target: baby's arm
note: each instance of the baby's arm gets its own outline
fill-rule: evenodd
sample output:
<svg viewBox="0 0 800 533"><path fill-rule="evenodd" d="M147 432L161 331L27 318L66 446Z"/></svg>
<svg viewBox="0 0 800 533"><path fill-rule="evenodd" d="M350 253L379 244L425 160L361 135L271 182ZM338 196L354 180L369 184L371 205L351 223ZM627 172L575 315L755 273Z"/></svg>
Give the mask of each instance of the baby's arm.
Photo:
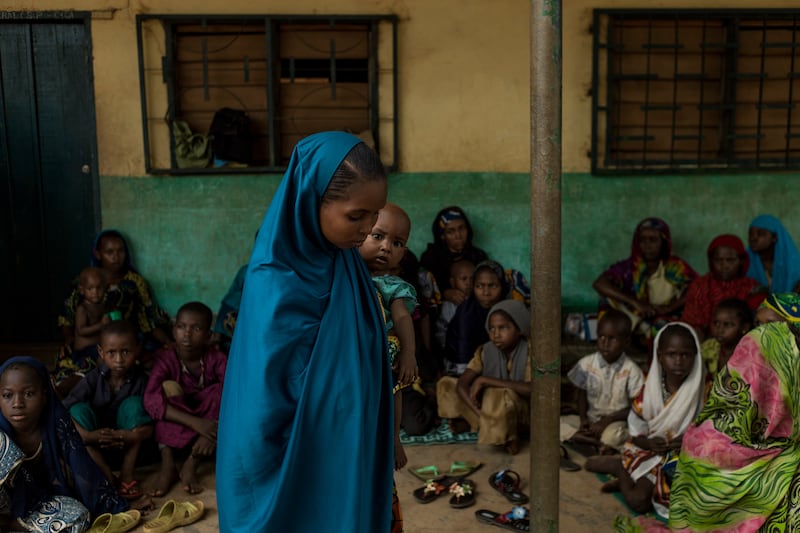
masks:
<svg viewBox="0 0 800 533"><path fill-rule="evenodd" d="M102 320L94 324L89 324L89 317L87 312L83 306L79 306L76 311L75 320L75 332L77 336L86 337L92 337L98 335L103 327L110 322L110 318L106 315L103 316Z"/></svg>
<svg viewBox="0 0 800 533"><path fill-rule="evenodd" d="M399 298L391 302L391 314L394 325L394 330L400 342L400 352L395 363L395 370L398 375L398 383L403 384L411 384L416 378L417 371L416 367L415 342L413 320L407 309L403 299Z"/></svg>

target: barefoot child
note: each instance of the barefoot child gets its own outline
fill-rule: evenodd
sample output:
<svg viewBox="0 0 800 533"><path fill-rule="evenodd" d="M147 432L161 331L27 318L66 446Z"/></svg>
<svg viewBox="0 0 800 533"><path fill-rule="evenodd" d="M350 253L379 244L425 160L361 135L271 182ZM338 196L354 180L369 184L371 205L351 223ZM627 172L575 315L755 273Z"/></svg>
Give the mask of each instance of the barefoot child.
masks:
<svg viewBox="0 0 800 533"><path fill-rule="evenodd" d="M227 358L222 352L209 346L212 312L207 306L199 302L190 302L182 306L177 313L173 334L176 341L175 346L158 351L144 394L144 405L149 414L156 420L155 437L161 448L162 466L152 496L164 496L179 476L184 490L191 495L203 491L196 478L196 469L199 462L212 456L216 449L217 428L222 389L226 368ZM179 473L176 465L176 451L188 455Z"/></svg>
<svg viewBox="0 0 800 533"><path fill-rule="evenodd" d="M712 336L704 341L701 345L701 354L707 370L712 376L717 374L726 365L736 346L743 336L753 328L753 314L747 302L737 298L731 298L720 301L715 308L711 325Z"/></svg>
<svg viewBox="0 0 800 533"><path fill-rule="evenodd" d="M121 454L120 474L118 484L120 494L127 499L134 500L142 496L141 488L134 476L134 471L142 444L153 436L152 420L144 409L143 400L147 377L137 362L141 349L135 326L126 321L120 320L106 324L101 333L98 348L102 363L100 367L92 370L73 388L64 402L91 457L112 482L116 481L108 460L118 460Z"/></svg>
<svg viewBox="0 0 800 533"><path fill-rule="evenodd" d="M631 322L629 317L621 311L612 309L603 314L597 326L597 352L584 357L568 372L568 377L578 390L577 402L580 425L579 431L570 438L577 442L590 444L602 451L616 451L629 438L627 422L632 400L638 396L644 384L644 376L639 366L625 354L625 349L629 346L631 339Z"/></svg>
<svg viewBox="0 0 800 533"><path fill-rule="evenodd" d="M654 346L655 352L643 391L634 402L628 420L631 438L625 444L621 456L595 456L588 459L586 470L614 475L617 479L613 486L607 485L603 490L619 490L632 511L643 514L655 508L656 514L668 519L670 485L681 446L683 435L703 406L704 396L704 370L699 352L700 346L693 328L686 323L669 323L656 335Z"/></svg>
<svg viewBox="0 0 800 533"><path fill-rule="evenodd" d="M90 518L105 513L121 513L129 508L128 503L121 497L88 454L66 410L56 396L46 368L38 360L28 357L13 357L0 366L0 493L0 531L42 531L76 533L89 528Z"/></svg>
<svg viewBox="0 0 800 533"><path fill-rule="evenodd" d="M463 374L457 379L447 375L437 382L437 398L440 416L453 419L463 417L473 429L478 429L478 443L504 445L509 454L514 455L519 451L518 426L527 426L529 418L528 400L531 392L531 368L529 356L530 313L522 302L514 300L505 300L494 305L489 312L485 324L485 328L491 340L478 348Z"/></svg>

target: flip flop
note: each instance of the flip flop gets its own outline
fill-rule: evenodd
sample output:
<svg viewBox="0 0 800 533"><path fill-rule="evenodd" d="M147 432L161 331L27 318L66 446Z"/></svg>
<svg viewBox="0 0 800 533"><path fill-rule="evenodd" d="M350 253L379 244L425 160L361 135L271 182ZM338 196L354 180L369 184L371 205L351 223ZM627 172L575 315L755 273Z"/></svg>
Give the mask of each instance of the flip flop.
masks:
<svg viewBox="0 0 800 533"><path fill-rule="evenodd" d="M141 519L141 513L137 510L130 510L114 514L106 513L99 515L90 528L86 533L124 533L133 529L138 525Z"/></svg>
<svg viewBox="0 0 800 533"><path fill-rule="evenodd" d="M141 497L143 493L140 486L139 481L135 479L129 482L120 482L118 492L124 499L129 500L136 500Z"/></svg>
<svg viewBox="0 0 800 533"><path fill-rule="evenodd" d="M449 488L449 492L454 495L450 499L449 503L452 508L465 508L475 504L475 485L473 481L468 479L462 479L451 484Z"/></svg>
<svg viewBox="0 0 800 533"><path fill-rule="evenodd" d="M204 510L204 505L202 501L198 500L191 502L177 502L174 500L168 500L161 508L158 515L155 519L145 523L143 529L143 533L165 533L177 527L187 525L196 522L203 516Z"/></svg>
<svg viewBox="0 0 800 533"><path fill-rule="evenodd" d="M450 488L456 480L452 478L443 477L436 480L428 480L425 485L414 490L412 494L416 501L424 504L432 502Z"/></svg>
<svg viewBox="0 0 800 533"><path fill-rule="evenodd" d="M502 470L492 474L489 478L489 483L492 487L503 495L506 499L512 503L520 505L529 502L529 497L520 491L520 483L521 479L518 473L512 470Z"/></svg>
<svg viewBox="0 0 800 533"><path fill-rule="evenodd" d="M523 532L530 532L530 524L529 513L528 508L516 506L508 513L502 514L492 511L483 509L475 512L476 518L480 521L492 525L514 531Z"/></svg>
<svg viewBox="0 0 800 533"><path fill-rule="evenodd" d="M410 473L424 482L441 477L441 475L438 469L435 465L428 465L426 466L409 466L408 470Z"/></svg>
<svg viewBox="0 0 800 533"><path fill-rule="evenodd" d="M471 474L480 468L483 464L479 461L454 461L450 466L448 475L456 477L465 477Z"/></svg>
<svg viewBox="0 0 800 533"><path fill-rule="evenodd" d="M582 468L576 463L570 459L567 449L563 446L560 447L561 452L560 463L560 468L566 471L578 471Z"/></svg>

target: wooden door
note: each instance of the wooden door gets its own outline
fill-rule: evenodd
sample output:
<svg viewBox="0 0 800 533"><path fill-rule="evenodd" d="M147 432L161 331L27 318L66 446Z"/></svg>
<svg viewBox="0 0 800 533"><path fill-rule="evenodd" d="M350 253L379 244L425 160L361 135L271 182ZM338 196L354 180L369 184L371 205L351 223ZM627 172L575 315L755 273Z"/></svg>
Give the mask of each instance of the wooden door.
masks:
<svg viewBox="0 0 800 533"><path fill-rule="evenodd" d="M88 263L91 241L98 227L99 215L95 121L89 19L79 13L52 14L52 20L40 13L5 13L0 22L0 188L0 342L52 341L60 338L56 322L62 301L69 291L71 279Z"/></svg>

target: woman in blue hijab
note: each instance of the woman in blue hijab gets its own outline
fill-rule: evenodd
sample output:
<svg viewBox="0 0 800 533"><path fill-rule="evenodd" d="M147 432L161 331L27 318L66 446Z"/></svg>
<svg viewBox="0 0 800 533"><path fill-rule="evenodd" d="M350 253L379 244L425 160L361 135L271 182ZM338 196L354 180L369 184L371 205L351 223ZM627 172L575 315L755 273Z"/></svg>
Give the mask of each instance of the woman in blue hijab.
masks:
<svg viewBox="0 0 800 533"><path fill-rule="evenodd" d="M746 276L755 280L770 293L780 293L793 292L800 281L800 254L792 238L779 219L771 215L760 215L751 222L749 229L749 242L748 253L750 260L750 265Z"/></svg>
<svg viewBox="0 0 800 533"><path fill-rule="evenodd" d="M389 530L391 517L393 421L390 370L382 315L368 269L355 248L365 239L386 199L386 176L378 156L357 138L339 131L310 135L295 146L289 165L261 226L250 262L225 380L219 424L217 466L217 490L221 532L308 532L331 531L372 533Z"/></svg>

